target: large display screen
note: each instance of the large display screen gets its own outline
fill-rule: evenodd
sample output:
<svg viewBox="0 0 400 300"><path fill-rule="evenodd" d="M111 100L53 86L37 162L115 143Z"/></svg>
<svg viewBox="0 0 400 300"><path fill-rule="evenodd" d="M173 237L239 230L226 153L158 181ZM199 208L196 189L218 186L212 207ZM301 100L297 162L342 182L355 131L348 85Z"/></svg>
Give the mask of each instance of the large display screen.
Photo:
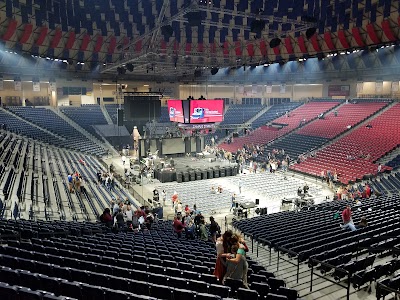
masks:
<svg viewBox="0 0 400 300"><path fill-rule="evenodd" d="M168 100L168 109L170 121L175 122L184 123L184 115L183 111L182 100Z"/></svg>
<svg viewBox="0 0 400 300"><path fill-rule="evenodd" d="M190 123L210 123L221 122L223 121L224 105L224 100L190 100Z"/></svg>

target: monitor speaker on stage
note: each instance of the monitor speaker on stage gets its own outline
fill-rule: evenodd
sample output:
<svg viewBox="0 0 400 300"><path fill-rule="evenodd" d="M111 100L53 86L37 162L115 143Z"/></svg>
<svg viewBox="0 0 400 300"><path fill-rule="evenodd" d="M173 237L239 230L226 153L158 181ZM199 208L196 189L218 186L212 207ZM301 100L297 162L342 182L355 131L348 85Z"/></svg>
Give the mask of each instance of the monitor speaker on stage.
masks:
<svg viewBox="0 0 400 300"><path fill-rule="evenodd" d="M117 125L119 126L123 126L124 124L123 125L124 121L124 110L122 109L118 109L117 112Z"/></svg>
<svg viewBox="0 0 400 300"><path fill-rule="evenodd" d="M255 199L255 204L258 205L259 205L260 199Z"/></svg>

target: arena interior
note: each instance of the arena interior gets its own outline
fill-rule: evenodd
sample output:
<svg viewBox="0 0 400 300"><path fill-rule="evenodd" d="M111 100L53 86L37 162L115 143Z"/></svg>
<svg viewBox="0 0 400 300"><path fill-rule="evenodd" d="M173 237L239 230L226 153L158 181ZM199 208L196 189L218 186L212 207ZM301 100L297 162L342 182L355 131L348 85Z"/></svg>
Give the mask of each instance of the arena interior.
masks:
<svg viewBox="0 0 400 300"><path fill-rule="evenodd" d="M112 299L217 300L400 299L400 197L400 103L400 14L399 1L386 0L0 0L0 299L40 300L49 299Z"/></svg>

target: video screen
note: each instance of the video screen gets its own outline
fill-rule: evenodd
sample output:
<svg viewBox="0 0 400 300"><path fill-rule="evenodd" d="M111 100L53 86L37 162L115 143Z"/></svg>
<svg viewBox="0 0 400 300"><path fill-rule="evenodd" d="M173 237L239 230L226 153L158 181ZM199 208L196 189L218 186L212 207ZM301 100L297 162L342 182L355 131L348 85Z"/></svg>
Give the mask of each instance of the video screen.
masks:
<svg viewBox="0 0 400 300"><path fill-rule="evenodd" d="M184 123L184 115L183 111L182 100L168 100L168 109L170 121L175 122Z"/></svg>
<svg viewBox="0 0 400 300"><path fill-rule="evenodd" d="M224 105L224 100L190 100L190 123L210 123L221 122L223 121Z"/></svg>

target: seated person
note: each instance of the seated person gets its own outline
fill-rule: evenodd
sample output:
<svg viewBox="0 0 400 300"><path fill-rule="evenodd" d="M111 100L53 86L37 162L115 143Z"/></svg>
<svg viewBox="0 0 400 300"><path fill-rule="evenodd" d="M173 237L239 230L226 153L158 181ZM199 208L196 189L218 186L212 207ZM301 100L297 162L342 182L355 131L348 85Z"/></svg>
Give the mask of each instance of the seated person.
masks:
<svg viewBox="0 0 400 300"><path fill-rule="evenodd" d="M217 188L218 193L222 193L222 188L223 187L219 186Z"/></svg>
<svg viewBox="0 0 400 300"><path fill-rule="evenodd" d="M304 194L307 194L309 190L309 188L307 184L305 184L303 188Z"/></svg>
<svg viewBox="0 0 400 300"><path fill-rule="evenodd" d="M363 216L362 218L361 216L360 222L357 226L356 224L355 227L356 229L360 229L364 228L368 226L367 220L365 216Z"/></svg>
<svg viewBox="0 0 400 300"><path fill-rule="evenodd" d="M213 185L211 188L211 193L214 194L216 193L216 191Z"/></svg>

